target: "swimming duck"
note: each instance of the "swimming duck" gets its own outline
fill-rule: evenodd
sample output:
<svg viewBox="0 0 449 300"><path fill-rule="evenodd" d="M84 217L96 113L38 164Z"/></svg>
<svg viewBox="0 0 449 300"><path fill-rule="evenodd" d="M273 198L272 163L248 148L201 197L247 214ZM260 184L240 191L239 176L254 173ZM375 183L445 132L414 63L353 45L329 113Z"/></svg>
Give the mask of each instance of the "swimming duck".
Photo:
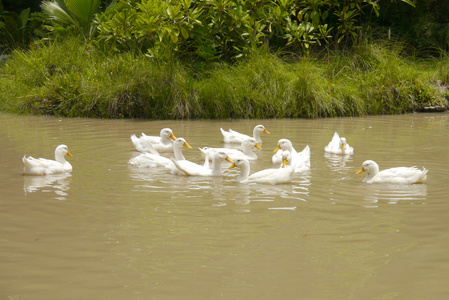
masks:
<svg viewBox="0 0 449 300"><path fill-rule="evenodd" d="M177 139L170 128L163 128L160 132L160 136L147 136L143 132L139 138L134 135L131 136L132 143L133 143L137 151L145 153L152 153L149 145L153 146L153 149L159 152L173 152L172 142Z"/></svg>
<svg viewBox="0 0 449 300"><path fill-rule="evenodd" d="M222 152L218 152L213 154L212 163L212 167L211 169L208 163L208 157L205 161L205 165L200 165L187 160L178 160L171 159L178 170L182 171L185 175L192 176L223 176L221 167L222 163L226 160L232 163L233 162L226 153Z"/></svg>
<svg viewBox="0 0 449 300"><path fill-rule="evenodd" d="M140 155L130 159L128 163L134 166L147 168L160 167L164 167L170 170L172 174L177 174L175 166L170 158L162 156L153 148L151 144L148 144L147 150L151 153L144 153ZM182 148L185 147L191 149L192 147L187 143L185 139L181 137L176 139L173 143L172 146L174 154L174 160L186 160L182 152Z"/></svg>
<svg viewBox="0 0 449 300"><path fill-rule="evenodd" d="M274 185L288 183L292 182L293 177L295 168L290 166L283 167L279 168L271 168L262 170L254 173L250 175L250 165L248 159L237 159L229 168L239 167L242 170L236 180L239 183L249 183L270 184ZM284 165L288 164L284 161Z"/></svg>
<svg viewBox="0 0 449 300"><path fill-rule="evenodd" d="M245 158L249 160L257 160L257 156L252 149L256 148L261 150L262 149L258 144L254 138L248 138L242 142L242 151L237 149L225 148L213 148L209 147L199 148L204 158L208 153L210 158L212 158L214 153L223 152L227 154L231 158L229 159L235 160L241 158Z"/></svg>
<svg viewBox="0 0 449 300"><path fill-rule="evenodd" d="M69 151L67 146L62 144L58 146L55 150L55 160L40 158L36 159L30 156L26 157L26 154L22 160L24 164L24 175L41 175L58 174L72 171L72 167L70 163L65 160L65 155L72 157L72 155Z"/></svg>
<svg viewBox="0 0 449 300"><path fill-rule="evenodd" d="M292 158L292 163L295 167L295 173L299 173L307 171L310 169L310 147L307 145L301 152L297 152L293 146L291 141L287 139L280 139L274 151L274 155L272 157L272 162L275 164L282 164L282 155L283 151L290 151Z"/></svg>
<svg viewBox="0 0 449 300"><path fill-rule="evenodd" d="M335 131L333 138L325 148L325 152L333 154L349 155L353 154L354 150L346 141L346 138L342 137L340 138L339 134Z"/></svg>
<svg viewBox="0 0 449 300"><path fill-rule="evenodd" d="M240 144L245 140L252 137L245 134L240 133L231 129L230 128L227 132L221 128L220 127L221 134L222 132L224 142L227 143L236 144ZM252 138L254 138L258 144L262 144L262 140L260 136L262 132L269 134L270 134L263 125L256 125L253 130L253 134Z"/></svg>
<svg viewBox="0 0 449 300"><path fill-rule="evenodd" d="M368 183L379 183L402 184L410 184L425 183L427 179L427 174L428 170L424 168L421 170L415 167L397 167L379 171L379 167L377 163L371 160L366 160L362 165L361 169L355 173L359 174L366 171L368 175L364 178L363 182Z"/></svg>

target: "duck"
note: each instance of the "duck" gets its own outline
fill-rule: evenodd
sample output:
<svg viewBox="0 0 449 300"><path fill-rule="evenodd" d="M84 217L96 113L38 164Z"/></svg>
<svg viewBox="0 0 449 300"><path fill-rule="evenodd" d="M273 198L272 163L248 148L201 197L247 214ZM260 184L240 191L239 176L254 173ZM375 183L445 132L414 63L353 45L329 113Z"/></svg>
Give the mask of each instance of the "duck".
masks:
<svg viewBox="0 0 449 300"><path fill-rule="evenodd" d="M273 152L272 160L273 164L278 164L282 163L282 152L288 150L291 154L292 156L297 154L296 150L293 146L291 141L287 139L280 139L277 144L276 147Z"/></svg>
<svg viewBox="0 0 449 300"><path fill-rule="evenodd" d="M210 158L212 158L214 153L223 152L227 154L231 158L229 159L235 160L241 158L245 158L249 160L257 160L258 158L257 154L252 150L255 148L262 150L262 149L257 143L256 139L250 137L242 142L242 150L227 148L215 148L209 147L199 148L204 158L208 153Z"/></svg>
<svg viewBox="0 0 449 300"><path fill-rule="evenodd" d="M143 153L153 153L149 145L153 146L153 149L159 152L167 153L169 152L173 152L172 142L177 139L176 138L173 133L173 131L169 128L163 128L160 132L160 136L148 136L142 133L140 138L135 135L131 135L131 140L136 150Z"/></svg>
<svg viewBox="0 0 449 300"><path fill-rule="evenodd" d="M329 143L324 149L326 153L344 155L350 155L354 153L354 148L349 145L344 137L340 137L338 133L336 131L331 141Z"/></svg>
<svg viewBox="0 0 449 300"><path fill-rule="evenodd" d="M223 136L223 139L225 143L236 144L240 144L245 140L249 138L250 138L250 136L245 134L240 133L231 129L230 128L227 132L221 128L220 129L220 130ZM256 125L253 130L253 134L252 138L254 138L258 144L262 144L261 133L265 133L270 134L264 126L265 125Z"/></svg>
<svg viewBox="0 0 449 300"><path fill-rule="evenodd" d="M293 146L291 141L287 139L280 139L276 147L273 152L272 161L275 164L282 164L282 153L285 151L289 151L291 155L292 159L291 158L292 163L295 167L295 173L301 173L310 170L310 148L307 144L301 152L297 152Z"/></svg>
<svg viewBox="0 0 449 300"><path fill-rule="evenodd" d="M363 182L368 183L380 183L399 184L404 185L426 183L427 179L427 174L428 170L424 168L421 170L415 167L397 167L379 171L379 167L377 163L372 160L364 161L360 170L355 173L359 174L363 172L367 172L367 176L364 178Z"/></svg>
<svg viewBox="0 0 449 300"><path fill-rule="evenodd" d="M248 160L243 158L244 159L238 159L227 169L231 169L238 166L241 170L236 180L239 183L248 183L269 184L273 185L280 184L284 184L291 183L295 172L295 168L291 166L287 166L287 161L282 164L286 167L276 168L271 168L262 170L254 173L250 175L250 165Z"/></svg>
<svg viewBox="0 0 449 300"><path fill-rule="evenodd" d="M131 158L128 162L130 165L145 168L164 167L174 172L175 166L171 159L160 155L153 147L151 144L147 144L149 153L143 153L135 157ZM180 137L175 140L172 145L175 160L185 160L182 150L183 147L190 149L192 148L187 142L184 138Z"/></svg>
<svg viewBox="0 0 449 300"><path fill-rule="evenodd" d="M66 173L72 171L72 166L65 158L66 155L72 157L72 155L69 151L67 145L62 144L57 146L55 150L55 160L40 158L36 159L31 156L26 157L26 154L22 160L24 164L24 175L45 175Z"/></svg>
<svg viewBox="0 0 449 300"><path fill-rule="evenodd" d="M209 160L207 157L203 166L187 160L176 160L172 158L172 161L176 167L186 175L191 176L214 176L212 177L224 176L221 167L222 163L226 160L232 163L234 163L225 152L218 152L213 154L212 161L212 169L209 165Z"/></svg>

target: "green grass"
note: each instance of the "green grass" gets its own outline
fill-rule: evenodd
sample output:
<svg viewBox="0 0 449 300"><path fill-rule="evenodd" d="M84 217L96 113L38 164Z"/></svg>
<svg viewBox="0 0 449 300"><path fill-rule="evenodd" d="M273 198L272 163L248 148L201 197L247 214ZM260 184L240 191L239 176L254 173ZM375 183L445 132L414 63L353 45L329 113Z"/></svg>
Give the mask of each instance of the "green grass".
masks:
<svg viewBox="0 0 449 300"><path fill-rule="evenodd" d="M46 45L36 45L31 51L16 51L10 59L0 65L0 111L24 114L39 114L74 117L126 118L173 119L198 118L216 119L225 118L308 118L403 113L419 110L422 106L432 104L445 105L448 98L449 63L446 57L436 60L419 61L404 57L402 48L376 43L361 45L349 51L334 51L327 55L302 57L288 60L267 52L254 53L250 58L233 65L223 63L195 69L189 62L177 62L155 63L148 56L128 53L120 54L106 54L77 40L73 39Z"/></svg>

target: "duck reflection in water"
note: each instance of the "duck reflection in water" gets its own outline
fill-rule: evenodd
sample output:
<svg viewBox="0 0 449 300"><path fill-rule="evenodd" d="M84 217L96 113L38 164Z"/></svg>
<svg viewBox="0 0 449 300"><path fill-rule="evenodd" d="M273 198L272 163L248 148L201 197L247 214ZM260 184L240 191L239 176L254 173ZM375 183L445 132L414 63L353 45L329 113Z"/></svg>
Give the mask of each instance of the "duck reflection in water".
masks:
<svg viewBox="0 0 449 300"><path fill-rule="evenodd" d="M24 176L24 189L25 195L28 193L32 193L36 192L40 190L43 192L53 191L59 196L55 199L62 200L66 200L67 192L70 188L70 181L71 173L65 173L63 174L58 174L42 176Z"/></svg>
<svg viewBox="0 0 449 300"><path fill-rule="evenodd" d="M348 167L347 164L348 162L352 162L353 160L351 156L349 155L340 155L328 153L324 152L324 158L325 156L328 167L333 171L339 173L347 173L349 169L350 171L353 167Z"/></svg>
<svg viewBox="0 0 449 300"><path fill-rule="evenodd" d="M377 207L380 203L385 202L388 204L410 203L423 204L427 201L427 186L423 184L417 185L404 185L382 184L377 185L365 185L359 190L364 190L363 199L368 203L367 207Z"/></svg>

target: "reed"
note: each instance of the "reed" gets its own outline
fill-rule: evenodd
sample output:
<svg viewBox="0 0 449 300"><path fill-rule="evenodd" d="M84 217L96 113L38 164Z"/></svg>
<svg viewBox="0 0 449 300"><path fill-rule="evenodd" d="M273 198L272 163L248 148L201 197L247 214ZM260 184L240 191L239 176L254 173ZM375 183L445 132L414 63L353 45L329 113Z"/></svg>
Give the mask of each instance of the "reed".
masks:
<svg viewBox="0 0 449 300"><path fill-rule="evenodd" d="M215 119L226 118L308 118L403 113L413 111L426 104L436 104L445 105L448 95L447 90L449 67L445 59L421 62L409 57L404 59L403 50L378 43L367 43L349 51L333 51L326 55L302 57L288 60L284 56L263 50L256 52L247 59L235 64L218 63L196 68L186 61L153 62L147 55L131 53L113 54L100 51L91 45L75 39L37 45L29 51L16 51L10 59L0 65L0 110L6 112L76 117L174 119L199 118Z"/></svg>

